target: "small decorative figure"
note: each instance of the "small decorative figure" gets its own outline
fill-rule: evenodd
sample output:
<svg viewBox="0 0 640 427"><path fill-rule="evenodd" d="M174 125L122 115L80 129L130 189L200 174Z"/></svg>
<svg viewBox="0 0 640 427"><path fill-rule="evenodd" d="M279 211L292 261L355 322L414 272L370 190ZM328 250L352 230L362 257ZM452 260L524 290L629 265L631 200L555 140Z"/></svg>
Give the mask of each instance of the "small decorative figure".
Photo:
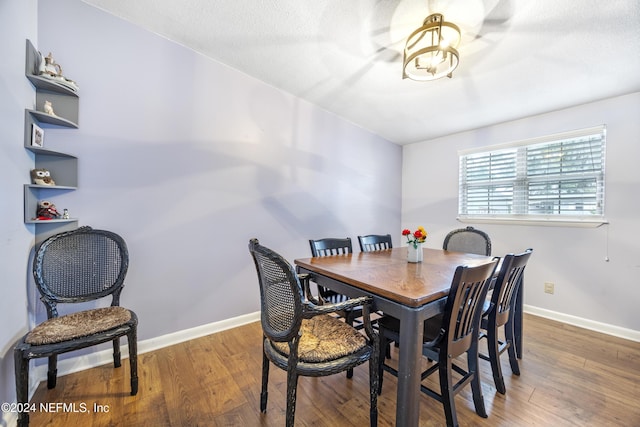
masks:
<svg viewBox="0 0 640 427"><path fill-rule="evenodd" d="M63 209L63 213L62 218L65 219L70 219L70 217L68 209L64 208L66 209Z"/></svg>
<svg viewBox="0 0 640 427"><path fill-rule="evenodd" d="M66 78L63 74L62 67L55 62L51 52L44 58L39 51L39 57L40 57L38 69L38 73L41 77L45 77L65 86L74 91L78 91L78 85L73 80Z"/></svg>
<svg viewBox="0 0 640 427"><path fill-rule="evenodd" d="M41 75L45 74L53 77L62 76L63 74L61 66L54 61L51 51L48 56L44 57L44 61L41 61L40 72Z"/></svg>
<svg viewBox="0 0 640 427"><path fill-rule="evenodd" d="M37 185L56 186L55 182L51 176L50 171L46 169L41 168L31 170L31 176L33 184Z"/></svg>
<svg viewBox="0 0 640 427"><path fill-rule="evenodd" d="M47 100L45 100L44 107L44 112L52 116L56 116L56 114L54 112L53 107L51 102Z"/></svg>
<svg viewBox="0 0 640 427"><path fill-rule="evenodd" d="M37 211L37 218L35 219L42 220L48 220L60 218L60 214L57 210L54 204L45 200L41 200L39 204Z"/></svg>

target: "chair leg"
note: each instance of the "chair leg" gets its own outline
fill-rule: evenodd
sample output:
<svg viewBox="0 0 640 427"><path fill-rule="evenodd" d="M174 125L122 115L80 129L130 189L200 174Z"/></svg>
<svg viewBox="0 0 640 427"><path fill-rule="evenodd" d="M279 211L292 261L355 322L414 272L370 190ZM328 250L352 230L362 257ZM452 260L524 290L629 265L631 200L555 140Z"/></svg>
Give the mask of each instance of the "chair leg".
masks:
<svg viewBox="0 0 640 427"><path fill-rule="evenodd" d="M119 337L113 340L113 352L114 368L117 368L121 366L121 358L120 343L120 339Z"/></svg>
<svg viewBox="0 0 640 427"><path fill-rule="evenodd" d="M482 390L481 380L479 368L478 343L477 338L467 353L468 371L473 374L471 382L472 394L476 413L483 418L487 418L488 416L486 412Z"/></svg>
<svg viewBox="0 0 640 427"><path fill-rule="evenodd" d="M137 330L133 328L127 335L129 351L130 372L131 386L131 395L133 396L137 394L138 390L138 384L137 361ZM116 341L114 339L114 350ZM119 338L118 340L117 340L119 345Z"/></svg>
<svg viewBox="0 0 640 427"><path fill-rule="evenodd" d="M439 361L439 374L442 402L444 409L446 420L446 425L449 427L458 427L457 416L455 407L452 372L452 360L444 355L445 361Z"/></svg>
<svg viewBox="0 0 640 427"><path fill-rule="evenodd" d="M487 331L487 344L490 362L494 381L497 391L502 394L506 394L506 389L501 368L499 347L500 345L498 337L497 328L494 326L490 326Z"/></svg>
<svg viewBox="0 0 640 427"><path fill-rule="evenodd" d="M386 350L378 344L378 349L374 344L374 349L370 357L369 364L370 388L370 427L377 427L378 421L377 396L380 391L378 384L380 368L383 365L379 362L384 360L383 352Z"/></svg>
<svg viewBox="0 0 640 427"><path fill-rule="evenodd" d="M292 367L290 364L287 374L287 394L286 417L286 427L294 427L297 385L298 375L295 368L295 363Z"/></svg>
<svg viewBox="0 0 640 427"><path fill-rule="evenodd" d="M508 353L510 365L513 374L520 375L520 373L517 355L517 347L515 342L514 325L512 321L510 321L505 324L505 336L508 347Z"/></svg>
<svg viewBox="0 0 640 427"><path fill-rule="evenodd" d="M29 368L29 360L24 358L21 350L15 348L14 353L15 376L16 392L16 401L18 405L28 403ZM17 424L18 427L27 427L29 424L29 412L19 412Z"/></svg>
<svg viewBox="0 0 640 427"><path fill-rule="evenodd" d="M268 387L269 367L269 360L263 352L262 377L262 385L260 399L260 409L262 413L266 412L267 401L268 397L268 392L267 385Z"/></svg>
<svg viewBox="0 0 640 427"><path fill-rule="evenodd" d="M348 311L345 318L345 323L353 327L354 320L353 316L352 311ZM350 379L353 377L353 369L351 368L347 370L346 375L347 378Z"/></svg>
<svg viewBox="0 0 640 427"><path fill-rule="evenodd" d="M47 385L47 389L51 389L55 388L57 380L57 355L53 355L48 358L48 364Z"/></svg>

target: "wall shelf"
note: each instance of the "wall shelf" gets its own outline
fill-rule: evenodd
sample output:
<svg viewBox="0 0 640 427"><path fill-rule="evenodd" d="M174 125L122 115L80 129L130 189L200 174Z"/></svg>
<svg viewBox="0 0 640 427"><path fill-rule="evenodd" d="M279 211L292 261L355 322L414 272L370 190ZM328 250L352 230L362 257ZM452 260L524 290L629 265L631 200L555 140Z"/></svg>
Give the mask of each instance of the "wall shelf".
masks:
<svg viewBox="0 0 640 427"><path fill-rule="evenodd" d="M77 190L78 181L78 172L77 157L69 154L31 145L31 138L33 125L45 128L59 127L74 129L78 128L79 97L77 91L51 79L38 75L41 56L31 42L26 40L26 54L25 75L34 87L36 96L35 109L25 109L24 148L34 154L34 169L47 169L55 182L54 186L31 184L24 184L24 224L35 224L35 240L37 245L53 234L77 228L78 218L62 218L46 220L37 220L36 215L39 201L48 200L55 204L55 199L64 193ZM55 115L48 114L44 112L45 101L51 101Z"/></svg>
<svg viewBox="0 0 640 427"><path fill-rule="evenodd" d="M37 122L36 124L42 124L44 123L57 126L72 128L78 128L77 124L71 121L58 116L53 116L49 114L40 111L32 110L26 110L27 114L31 115Z"/></svg>

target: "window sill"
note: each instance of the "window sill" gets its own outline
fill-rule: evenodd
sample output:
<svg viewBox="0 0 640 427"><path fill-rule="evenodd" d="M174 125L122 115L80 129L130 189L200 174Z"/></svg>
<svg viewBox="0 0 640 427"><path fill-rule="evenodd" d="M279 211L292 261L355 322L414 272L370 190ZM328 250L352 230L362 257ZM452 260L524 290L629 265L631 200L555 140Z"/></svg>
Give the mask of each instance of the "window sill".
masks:
<svg viewBox="0 0 640 427"><path fill-rule="evenodd" d="M596 228L609 223L605 218L587 218L583 219L571 218L529 218L507 217L500 217L457 217L457 221L464 223L498 224L519 225L541 226L558 227Z"/></svg>

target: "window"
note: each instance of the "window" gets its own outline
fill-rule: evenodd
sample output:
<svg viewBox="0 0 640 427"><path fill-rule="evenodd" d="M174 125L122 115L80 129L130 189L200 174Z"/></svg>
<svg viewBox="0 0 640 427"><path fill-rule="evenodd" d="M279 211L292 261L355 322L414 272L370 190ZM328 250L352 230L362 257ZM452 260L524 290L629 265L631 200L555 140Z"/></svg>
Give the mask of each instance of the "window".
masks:
<svg viewBox="0 0 640 427"><path fill-rule="evenodd" d="M605 125L596 127L493 147L461 152L459 168L459 220L516 220L532 222L551 221L604 223L605 133Z"/></svg>

